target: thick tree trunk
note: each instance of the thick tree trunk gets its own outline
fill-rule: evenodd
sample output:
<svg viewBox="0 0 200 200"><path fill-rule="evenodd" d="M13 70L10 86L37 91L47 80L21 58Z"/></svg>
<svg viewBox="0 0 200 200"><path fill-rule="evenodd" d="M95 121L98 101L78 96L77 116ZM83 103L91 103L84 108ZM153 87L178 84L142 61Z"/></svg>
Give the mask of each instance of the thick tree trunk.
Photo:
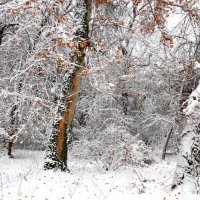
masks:
<svg viewBox="0 0 200 200"><path fill-rule="evenodd" d="M182 184L184 180L186 181L189 179L198 179L193 181L200 190L199 180L200 174L200 115L199 111L200 103L200 83L199 85L194 92L193 91L189 98L188 102L188 106L184 109L184 113L188 118L188 120L182 135L182 138L180 148L180 153L177 162L177 166L172 183L172 189L176 188L177 186Z"/></svg>
<svg viewBox="0 0 200 200"><path fill-rule="evenodd" d="M63 171L67 170L67 155L68 149L67 142L69 133L71 129L75 110L79 92L81 84L81 80L82 72L84 68L85 51L87 47L88 42L89 26L89 21L91 12L92 0L78 0L75 10L75 24L77 28L74 34L76 39L76 43L78 51L73 54L71 59L72 63L76 64L74 68L72 73L66 71L63 77L64 79L67 78L64 82L61 97L59 100L57 115L54 123L52 131L49 145L47 151L46 159L44 167L46 169L60 169Z"/></svg>

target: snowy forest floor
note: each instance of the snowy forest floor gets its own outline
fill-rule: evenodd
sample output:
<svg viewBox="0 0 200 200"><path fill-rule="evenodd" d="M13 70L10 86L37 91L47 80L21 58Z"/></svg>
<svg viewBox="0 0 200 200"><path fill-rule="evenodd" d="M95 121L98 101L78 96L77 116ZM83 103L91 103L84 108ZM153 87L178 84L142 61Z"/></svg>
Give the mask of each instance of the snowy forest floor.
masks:
<svg viewBox="0 0 200 200"><path fill-rule="evenodd" d="M138 168L124 167L114 171L105 171L95 163L87 161L74 160L69 158L69 167L71 171L70 173L47 171L43 171L44 152L23 150L14 150L15 159L9 159L6 154L6 152L1 150L0 155L0 199L3 200L59 200L63 199L84 200L132 200L145 200L149 199L156 200L193 200L200 199L200 197L191 190L188 185L182 185L179 189L172 192L170 190L172 180L176 164L176 157L169 157L164 161L154 164L147 168Z"/></svg>

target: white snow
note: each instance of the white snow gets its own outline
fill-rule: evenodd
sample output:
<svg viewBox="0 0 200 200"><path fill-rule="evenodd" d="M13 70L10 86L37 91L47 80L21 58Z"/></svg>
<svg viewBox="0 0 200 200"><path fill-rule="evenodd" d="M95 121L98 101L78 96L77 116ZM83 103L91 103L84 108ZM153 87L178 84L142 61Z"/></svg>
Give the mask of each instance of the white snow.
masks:
<svg viewBox="0 0 200 200"><path fill-rule="evenodd" d="M195 60L195 64L194 69L200 69L200 63L196 61Z"/></svg>
<svg viewBox="0 0 200 200"><path fill-rule="evenodd" d="M183 113L188 116L196 112L199 112L200 104L200 82L199 85L197 87L191 94L188 101L188 107L187 105L186 109L183 110Z"/></svg>
<svg viewBox="0 0 200 200"><path fill-rule="evenodd" d="M196 200L200 198L195 194L191 194L193 192L182 187L178 191L171 193L170 188L173 175L176 163L174 159L168 158L167 161L152 165L148 168L122 168L115 171L104 171L94 162L75 160L69 158L69 166L71 173L63 172L43 171L43 160L44 152L21 150L15 150L15 159L9 159L1 148L0 157L0 199L5 200L18 200L22 199L41 200L59 200L63 199L84 200L122 200L120 199L127 200L131 199L140 200L162 200L189 199Z"/></svg>

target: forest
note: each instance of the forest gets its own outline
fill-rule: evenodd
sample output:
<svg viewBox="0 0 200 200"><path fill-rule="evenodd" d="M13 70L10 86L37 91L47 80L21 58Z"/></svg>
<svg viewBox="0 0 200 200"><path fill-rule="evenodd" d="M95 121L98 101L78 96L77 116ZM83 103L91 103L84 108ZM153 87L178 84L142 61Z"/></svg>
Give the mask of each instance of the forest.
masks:
<svg viewBox="0 0 200 200"><path fill-rule="evenodd" d="M182 200L187 199L200 200L200 12L200 0L38 0L0 0L0 200L19 200L30 199L45 200L76 199L107 200L128 199Z"/></svg>

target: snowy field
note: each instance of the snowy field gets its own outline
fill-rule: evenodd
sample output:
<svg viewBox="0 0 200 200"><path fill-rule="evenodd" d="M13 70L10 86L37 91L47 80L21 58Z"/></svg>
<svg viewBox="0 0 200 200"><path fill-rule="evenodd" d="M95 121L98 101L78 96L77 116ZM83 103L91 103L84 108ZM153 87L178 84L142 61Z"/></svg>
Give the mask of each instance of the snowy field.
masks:
<svg viewBox="0 0 200 200"><path fill-rule="evenodd" d="M198 200L200 197L192 191L188 185L180 187L178 191L170 192L170 188L174 171L176 166L175 158L167 158L166 161L161 163L152 165L147 168L122 168L115 171L103 171L96 163L92 163L88 161L81 161L69 159L69 167L71 171L70 173L47 171L43 171L43 162L44 152L32 151L25 151L15 150L15 159L11 159L7 158L6 153L1 150L0 155L0 199L3 200L60 200L64 199L85 200L144 200L183 200Z"/></svg>

